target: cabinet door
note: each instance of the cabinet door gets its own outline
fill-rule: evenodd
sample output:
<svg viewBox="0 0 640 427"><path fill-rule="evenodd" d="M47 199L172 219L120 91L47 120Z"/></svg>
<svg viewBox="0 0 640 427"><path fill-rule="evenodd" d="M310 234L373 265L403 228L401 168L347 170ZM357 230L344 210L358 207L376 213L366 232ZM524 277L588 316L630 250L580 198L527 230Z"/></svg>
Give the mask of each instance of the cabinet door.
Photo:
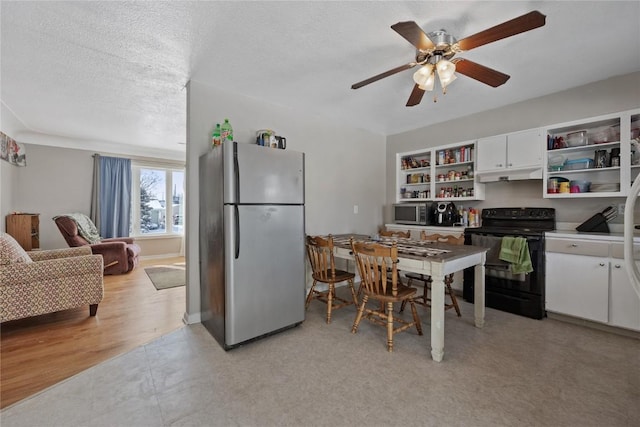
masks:
<svg viewBox="0 0 640 427"><path fill-rule="evenodd" d="M544 141L541 129L535 129L514 133L507 135L507 168L519 168L537 166L542 167L542 158Z"/></svg>
<svg viewBox="0 0 640 427"><path fill-rule="evenodd" d="M477 148L476 171L486 171L504 169L506 166L507 140L505 135L497 136L478 139L477 144Z"/></svg>
<svg viewBox="0 0 640 427"><path fill-rule="evenodd" d="M606 323L608 319L608 285L609 259L607 258L546 252L546 310Z"/></svg>
<svg viewBox="0 0 640 427"><path fill-rule="evenodd" d="M640 331L640 298L633 289L628 277L624 260L613 258L611 260L611 287L609 320L611 325L627 328Z"/></svg>

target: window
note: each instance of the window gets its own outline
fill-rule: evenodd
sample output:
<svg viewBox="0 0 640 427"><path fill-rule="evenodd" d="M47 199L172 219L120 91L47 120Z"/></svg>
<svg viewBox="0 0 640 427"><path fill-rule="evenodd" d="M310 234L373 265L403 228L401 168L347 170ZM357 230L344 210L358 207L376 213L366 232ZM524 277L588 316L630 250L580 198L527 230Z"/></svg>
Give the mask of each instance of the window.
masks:
<svg viewBox="0 0 640 427"><path fill-rule="evenodd" d="M132 167L133 175L131 234L135 236L146 235L183 234L184 226L184 169L178 168L157 167L133 163Z"/></svg>

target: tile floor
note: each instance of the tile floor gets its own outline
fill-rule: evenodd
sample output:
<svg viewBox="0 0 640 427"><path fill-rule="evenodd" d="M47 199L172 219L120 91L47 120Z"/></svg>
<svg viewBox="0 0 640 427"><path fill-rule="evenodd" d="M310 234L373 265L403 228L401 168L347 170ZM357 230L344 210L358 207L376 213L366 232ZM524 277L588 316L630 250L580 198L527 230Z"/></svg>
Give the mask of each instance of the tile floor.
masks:
<svg viewBox="0 0 640 427"><path fill-rule="evenodd" d="M550 319L539 321L488 309L484 329L473 327L473 305L462 302L463 318L450 311L446 313L445 358L441 364L430 360L429 335L418 336L414 329L395 336L393 353L386 352L384 328L363 321L358 334L349 333L356 309L349 307L336 311L331 326L324 323L324 305L314 300L307 313L307 319L301 326L225 353L200 324L185 327L130 352L103 363L1 411L0 422L3 427L31 426L312 426L316 425L337 426L635 426L640 425L640 340ZM419 306L424 329L429 332L429 313Z"/></svg>

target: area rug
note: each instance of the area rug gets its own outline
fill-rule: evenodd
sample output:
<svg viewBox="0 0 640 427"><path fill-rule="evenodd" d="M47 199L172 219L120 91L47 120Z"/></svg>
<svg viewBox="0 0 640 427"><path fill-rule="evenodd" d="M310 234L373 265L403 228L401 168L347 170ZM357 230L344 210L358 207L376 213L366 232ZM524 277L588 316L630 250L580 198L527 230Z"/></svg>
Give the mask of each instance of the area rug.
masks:
<svg viewBox="0 0 640 427"><path fill-rule="evenodd" d="M185 267L178 265L169 266L163 265L165 266L154 266L145 268L145 271L155 287L158 290L166 289L185 285L186 281Z"/></svg>

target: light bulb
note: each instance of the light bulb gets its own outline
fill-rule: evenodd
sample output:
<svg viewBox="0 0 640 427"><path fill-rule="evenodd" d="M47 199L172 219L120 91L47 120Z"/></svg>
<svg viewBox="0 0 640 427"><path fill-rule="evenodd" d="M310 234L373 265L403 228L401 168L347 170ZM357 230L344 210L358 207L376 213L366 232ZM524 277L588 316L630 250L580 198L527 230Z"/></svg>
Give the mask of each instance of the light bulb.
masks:
<svg viewBox="0 0 640 427"><path fill-rule="evenodd" d="M440 82L444 90L450 83L454 81L458 77L454 74L453 73L449 79L440 79Z"/></svg>
<svg viewBox="0 0 640 427"><path fill-rule="evenodd" d="M424 86L432 74L433 69L433 65L429 64L425 64L425 65L421 67L414 73L413 78L414 82L420 86Z"/></svg>
<svg viewBox="0 0 640 427"><path fill-rule="evenodd" d="M448 81L454 75L455 71L455 64L445 59L441 59L436 65L436 67L438 74L438 76L441 81Z"/></svg>
<svg viewBox="0 0 640 427"><path fill-rule="evenodd" d="M426 80L423 84L418 84L418 87L423 90L430 91L434 90L435 78L435 73L431 72Z"/></svg>

